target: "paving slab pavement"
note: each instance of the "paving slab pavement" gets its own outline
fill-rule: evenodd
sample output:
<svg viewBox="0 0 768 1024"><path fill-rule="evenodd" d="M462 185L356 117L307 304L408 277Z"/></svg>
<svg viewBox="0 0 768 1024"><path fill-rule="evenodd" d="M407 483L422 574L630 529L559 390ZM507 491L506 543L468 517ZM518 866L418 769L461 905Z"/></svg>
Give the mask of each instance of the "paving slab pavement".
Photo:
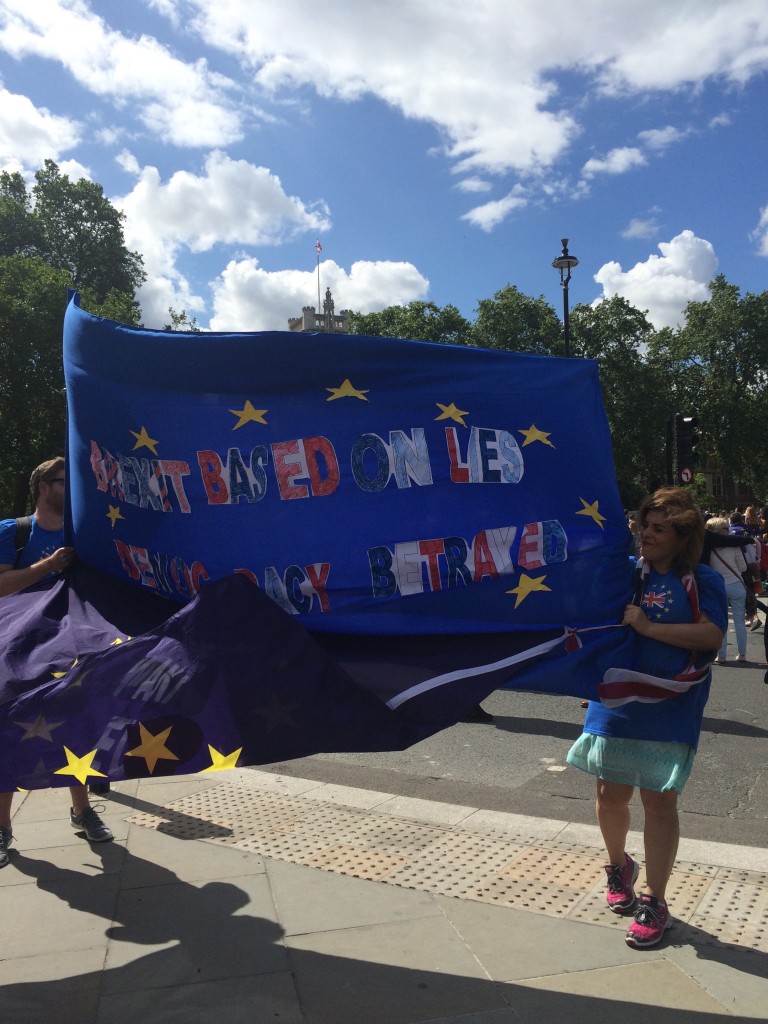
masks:
<svg viewBox="0 0 768 1024"><path fill-rule="evenodd" d="M627 922L604 908L601 841L596 828L543 818L523 817L241 769L195 776L118 783L100 803L116 842L89 845L69 827L65 789L17 795L11 863L0 872L0 1023L5 1024L176 1024L267 1024L546 1024L551 1021L687 1024L768 1020L768 850L683 840L669 899L676 922L659 948L634 952L622 941ZM642 851L641 837L631 834L630 850Z"/></svg>

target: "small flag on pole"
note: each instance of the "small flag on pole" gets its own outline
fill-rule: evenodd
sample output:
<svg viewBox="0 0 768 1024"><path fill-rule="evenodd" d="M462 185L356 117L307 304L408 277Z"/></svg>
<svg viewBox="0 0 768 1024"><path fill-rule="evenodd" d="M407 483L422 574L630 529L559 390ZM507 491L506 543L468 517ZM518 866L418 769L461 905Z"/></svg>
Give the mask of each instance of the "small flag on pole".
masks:
<svg viewBox="0 0 768 1024"><path fill-rule="evenodd" d="M322 252L322 246L319 240L317 240L316 243L315 247L316 251L318 254Z"/></svg>

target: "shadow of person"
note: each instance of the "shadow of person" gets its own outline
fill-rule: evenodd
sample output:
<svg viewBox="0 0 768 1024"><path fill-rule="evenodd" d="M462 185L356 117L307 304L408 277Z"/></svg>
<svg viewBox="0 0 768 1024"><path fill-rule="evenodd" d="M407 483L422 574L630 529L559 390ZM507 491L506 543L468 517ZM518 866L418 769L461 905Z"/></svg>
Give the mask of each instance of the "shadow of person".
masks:
<svg viewBox="0 0 768 1024"><path fill-rule="evenodd" d="M546 719L515 717L506 716L495 714L494 723L498 729L518 734L546 736L573 741L579 737L583 730L583 725L579 723L574 723L552 719Z"/></svg>
<svg viewBox="0 0 768 1024"><path fill-rule="evenodd" d="M276 921L266 874L252 874L227 881L186 882L166 866L145 860L115 845L95 849L104 867L102 874L88 875L37 858L18 856L15 865L41 888L77 911L102 917L109 940L105 965L43 981L26 967L28 981L17 981L6 971L0 995L0 1019L9 1024L35 1024L53 1019L59 1024L196 1024L283 1021L287 1024L399 1024L494 1012L526 1022L568 1019L569 1024L593 1024L597 1020L621 1020L623 1024L645 1024L653 1007L652 993L642 1003L492 980L475 961L472 970L440 969L441 954L410 939L408 966L401 966L403 921L388 926L389 939L377 945L370 960L359 954L365 928L344 929L341 933L301 933L288 937ZM691 1024L691 1011L665 1007L658 1014L665 1024ZM695 1024L726 1024L732 1015L698 1010ZM344 955L322 949L344 937ZM87 950L75 951L68 963L75 965ZM101 943L93 953L103 960ZM117 884L120 877L136 884Z"/></svg>
<svg viewBox="0 0 768 1024"><path fill-rule="evenodd" d="M276 921L266 876L256 873L230 881L183 882L170 868L136 856L118 844L104 844L90 848L101 859L103 871L88 874L16 852L14 867L74 911L104 919L108 942L105 969L94 977L80 976L76 989L97 998L122 998L142 990L156 993L171 988L216 983L238 977L245 964L250 978L289 972L288 954L282 943L283 930ZM68 1019L62 999L72 988L73 978L25 985L5 984L0 992L0 1020L14 1023ZM96 1019L97 1004L93 1004L91 1017L82 1005L76 1018L82 1023Z"/></svg>
<svg viewBox="0 0 768 1024"><path fill-rule="evenodd" d="M193 839L225 839L232 835L232 828L187 814L165 804L160 804L113 789L102 798L110 809L110 804L120 804L139 813L149 814L162 820L155 826L156 831L184 840Z"/></svg>
<svg viewBox="0 0 768 1024"><path fill-rule="evenodd" d="M692 925L686 925L679 938L674 944L677 948L690 947L699 960L722 964L729 969L754 976L764 981L768 976L768 955L752 948L722 941L716 936L702 928Z"/></svg>

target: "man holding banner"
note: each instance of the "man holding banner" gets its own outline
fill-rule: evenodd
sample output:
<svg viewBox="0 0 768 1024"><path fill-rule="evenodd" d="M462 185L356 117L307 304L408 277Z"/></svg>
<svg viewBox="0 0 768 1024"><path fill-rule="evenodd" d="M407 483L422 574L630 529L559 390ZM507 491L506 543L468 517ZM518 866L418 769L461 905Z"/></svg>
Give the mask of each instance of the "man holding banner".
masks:
<svg viewBox="0 0 768 1024"><path fill-rule="evenodd" d="M29 520L8 519L0 522L0 598L8 598L22 590L40 583L70 567L74 557L74 549L64 545L63 529L64 509L65 461L61 456L40 464L31 474L30 487L35 510ZM111 840L113 835L89 804L87 786L79 785L70 788L72 804L70 819L73 827L86 835L89 841L102 842ZM8 863L8 847L13 839L11 818L12 792L0 793L0 868ZM31 734L38 726L37 722L26 723Z"/></svg>

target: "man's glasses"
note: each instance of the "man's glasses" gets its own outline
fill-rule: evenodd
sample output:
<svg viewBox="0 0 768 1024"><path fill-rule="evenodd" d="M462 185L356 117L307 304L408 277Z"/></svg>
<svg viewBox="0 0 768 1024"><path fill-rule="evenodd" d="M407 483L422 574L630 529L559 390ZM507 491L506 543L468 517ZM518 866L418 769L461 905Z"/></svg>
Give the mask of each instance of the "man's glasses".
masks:
<svg viewBox="0 0 768 1024"><path fill-rule="evenodd" d="M57 483L64 483L66 478L62 477L60 478L46 479L43 481L50 485Z"/></svg>

